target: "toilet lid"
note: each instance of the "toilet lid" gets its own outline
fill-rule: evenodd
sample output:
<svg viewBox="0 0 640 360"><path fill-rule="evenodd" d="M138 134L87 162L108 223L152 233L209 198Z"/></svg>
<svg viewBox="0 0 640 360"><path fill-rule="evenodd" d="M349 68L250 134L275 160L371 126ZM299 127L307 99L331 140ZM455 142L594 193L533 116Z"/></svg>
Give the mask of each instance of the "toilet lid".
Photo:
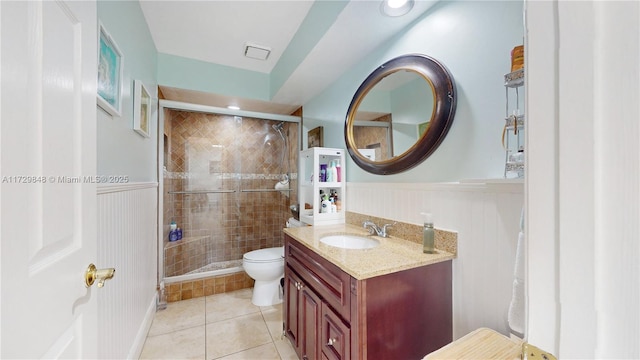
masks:
<svg viewBox="0 0 640 360"><path fill-rule="evenodd" d="M248 260L254 262L270 262L281 261L284 257L284 247L276 247L272 248L268 248L256 250L243 254L243 259Z"/></svg>

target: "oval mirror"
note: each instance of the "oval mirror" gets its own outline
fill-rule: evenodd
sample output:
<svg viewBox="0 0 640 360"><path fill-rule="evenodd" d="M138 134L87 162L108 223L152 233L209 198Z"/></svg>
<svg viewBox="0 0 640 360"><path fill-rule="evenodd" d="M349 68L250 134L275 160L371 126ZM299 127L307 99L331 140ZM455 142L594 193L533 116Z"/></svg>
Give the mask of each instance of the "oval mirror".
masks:
<svg viewBox="0 0 640 360"><path fill-rule="evenodd" d="M388 61L372 72L359 87L354 96L349 107L345 123L345 140L348 152L358 166L371 173L383 175L398 173L410 169L423 161L436 150L448 132L454 117L456 105L456 97L455 84L452 76L444 66L433 58L419 54L411 54L398 57Z"/></svg>

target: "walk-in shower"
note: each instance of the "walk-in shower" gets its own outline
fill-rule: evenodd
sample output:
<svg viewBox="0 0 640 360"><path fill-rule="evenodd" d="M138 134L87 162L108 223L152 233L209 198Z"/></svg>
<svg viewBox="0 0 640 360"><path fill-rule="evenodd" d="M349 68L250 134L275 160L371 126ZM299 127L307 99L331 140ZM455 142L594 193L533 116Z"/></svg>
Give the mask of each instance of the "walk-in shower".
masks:
<svg viewBox="0 0 640 360"><path fill-rule="evenodd" d="M242 257L247 251L284 245L282 229L291 215L289 206L297 203L297 151L299 140L299 124L294 121L286 121L181 110L164 110L164 143L165 167L163 173L163 222L164 236L163 247L164 277L194 278L200 275L208 276L231 271L241 271ZM173 220L183 231L183 240L168 242L169 225Z"/></svg>

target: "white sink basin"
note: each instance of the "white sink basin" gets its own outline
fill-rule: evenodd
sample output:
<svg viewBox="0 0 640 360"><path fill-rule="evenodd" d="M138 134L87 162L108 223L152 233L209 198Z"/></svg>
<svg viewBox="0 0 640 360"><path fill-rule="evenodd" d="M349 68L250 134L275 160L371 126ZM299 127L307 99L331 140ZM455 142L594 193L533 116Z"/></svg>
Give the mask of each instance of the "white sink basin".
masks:
<svg viewBox="0 0 640 360"><path fill-rule="evenodd" d="M379 240L369 237L357 235L343 234L338 235L330 235L320 238L320 242L324 243L331 246L348 249L366 249L375 247L381 244L380 243Z"/></svg>

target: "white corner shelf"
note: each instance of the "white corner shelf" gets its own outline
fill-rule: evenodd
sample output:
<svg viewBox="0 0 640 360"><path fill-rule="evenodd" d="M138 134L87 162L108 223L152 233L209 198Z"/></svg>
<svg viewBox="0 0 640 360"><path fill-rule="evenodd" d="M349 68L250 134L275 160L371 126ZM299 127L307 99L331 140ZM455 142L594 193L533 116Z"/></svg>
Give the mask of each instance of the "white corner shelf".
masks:
<svg viewBox="0 0 640 360"><path fill-rule="evenodd" d="M314 147L300 152L299 161L299 190L298 194L300 203L300 221L310 225L320 225L339 224L345 222L346 197L346 186L344 149ZM320 165L325 164L329 165L332 160L339 160L340 168L340 176L341 182L319 182ZM340 203L340 207L337 212L331 213L324 213L320 212L321 205L320 194L321 189L324 193L329 194L332 190L336 193ZM311 206L311 209L306 209L304 205Z"/></svg>

